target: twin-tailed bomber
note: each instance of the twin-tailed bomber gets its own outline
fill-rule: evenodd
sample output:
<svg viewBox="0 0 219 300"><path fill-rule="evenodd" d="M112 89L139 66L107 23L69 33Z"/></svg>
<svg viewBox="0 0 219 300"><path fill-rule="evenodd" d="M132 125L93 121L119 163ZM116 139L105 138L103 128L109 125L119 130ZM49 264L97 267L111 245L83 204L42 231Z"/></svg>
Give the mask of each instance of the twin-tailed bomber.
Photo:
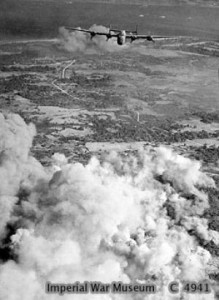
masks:
<svg viewBox="0 0 219 300"><path fill-rule="evenodd" d="M141 39L147 40L150 41L155 42L156 39L168 39L173 37L158 36L144 35L138 34L137 30L137 26L135 31L130 31L114 29L110 29L112 28L110 27L108 32L102 32L91 30L83 29L79 27L78 28L64 27L68 30L75 31L79 31L84 32L90 34L92 40L94 36L106 36L106 39L107 41L112 38L116 38L117 40L117 44L120 45L124 45L128 39L131 43L136 40Z"/></svg>

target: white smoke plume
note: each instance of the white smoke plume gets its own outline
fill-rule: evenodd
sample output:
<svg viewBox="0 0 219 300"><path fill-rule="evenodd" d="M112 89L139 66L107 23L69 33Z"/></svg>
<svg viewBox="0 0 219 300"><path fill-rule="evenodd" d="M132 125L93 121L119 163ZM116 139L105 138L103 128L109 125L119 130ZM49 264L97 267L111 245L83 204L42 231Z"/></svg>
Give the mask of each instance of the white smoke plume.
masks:
<svg viewBox="0 0 219 300"><path fill-rule="evenodd" d="M18 115L0 116L0 147L1 159L0 172L1 240L3 245L8 224L15 227L16 231L10 238L11 259L0 263L0 299L13 300L35 300L60 299L59 295L45 293L45 281L60 283L72 283L76 281L100 281L108 283L112 281L135 282L144 282L153 279L159 289L155 295L140 296L136 294L72 295L65 295L63 299L104 299L109 300L136 299L165 300L173 299L206 300L215 299L213 290L210 294L170 294L167 288L169 282L175 280L182 282L186 280L202 281L207 279L206 269L212 255L199 245L198 238L218 243L218 232L208 230L208 224L202 215L208 204L207 196L199 187L214 187L214 181L202 172L199 163L183 157L164 147L139 153L138 157L131 156L125 158L115 152L108 155L103 164L95 157L85 166L79 163L71 164L61 153L53 156L53 167L45 168L31 156L30 149L35 130L33 124L27 125ZM174 217L168 214L167 205L171 205L174 210ZM193 235L188 233L193 230Z"/></svg>
<svg viewBox="0 0 219 300"><path fill-rule="evenodd" d="M76 31L70 31L66 29L62 26L59 30L59 42L61 46L62 47L66 50L70 52L81 52L85 54L90 54L99 53L120 51L127 48L127 45L119 46L115 38L109 39L107 42L105 36L96 36L92 39L90 38L90 34L84 32ZM109 29L101 25L92 25L88 30L101 32L105 33L109 33Z"/></svg>

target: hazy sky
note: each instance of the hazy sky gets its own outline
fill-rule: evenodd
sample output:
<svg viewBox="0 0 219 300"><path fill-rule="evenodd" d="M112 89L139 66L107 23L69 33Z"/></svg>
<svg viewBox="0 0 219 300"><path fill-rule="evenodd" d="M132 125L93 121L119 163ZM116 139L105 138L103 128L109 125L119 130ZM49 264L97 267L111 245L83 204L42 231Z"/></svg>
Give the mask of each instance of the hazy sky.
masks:
<svg viewBox="0 0 219 300"><path fill-rule="evenodd" d="M154 34L169 34L192 35L210 38L218 39L219 17L219 8L196 7L184 5L180 6L145 6L113 5L76 2L71 4L63 0L58 0L52 1L48 0L38 1L12 0L1 0L0 21L0 34L1 38L5 36L26 37L56 37L61 26L79 26L88 28L94 24L106 26L112 25L129 30L133 29L138 24L140 33L151 32Z"/></svg>

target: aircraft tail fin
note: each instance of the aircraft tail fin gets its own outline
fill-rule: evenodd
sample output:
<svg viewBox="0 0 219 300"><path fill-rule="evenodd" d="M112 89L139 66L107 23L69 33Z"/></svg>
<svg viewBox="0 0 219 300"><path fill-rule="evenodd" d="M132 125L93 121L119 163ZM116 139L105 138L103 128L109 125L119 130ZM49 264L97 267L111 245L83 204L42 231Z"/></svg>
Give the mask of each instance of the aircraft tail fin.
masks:
<svg viewBox="0 0 219 300"><path fill-rule="evenodd" d="M128 31L131 33L129 34L138 35L138 26L137 24L135 30L131 31Z"/></svg>
<svg viewBox="0 0 219 300"><path fill-rule="evenodd" d="M109 28L109 32L113 32L111 31L116 32L120 32L121 30L114 28L113 29L110 23Z"/></svg>
<svg viewBox="0 0 219 300"><path fill-rule="evenodd" d="M136 25L136 28L134 33L137 35L138 33L138 25Z"/></svg>

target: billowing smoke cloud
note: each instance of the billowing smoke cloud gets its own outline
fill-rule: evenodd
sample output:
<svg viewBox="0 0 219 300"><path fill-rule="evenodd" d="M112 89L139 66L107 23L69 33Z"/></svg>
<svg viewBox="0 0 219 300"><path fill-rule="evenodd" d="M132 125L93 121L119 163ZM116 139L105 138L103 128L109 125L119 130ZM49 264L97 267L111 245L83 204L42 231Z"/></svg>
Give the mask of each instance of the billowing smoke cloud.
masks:
<svg viewBox="0 0 219 300"><path fill-rule="evenodd" d="M6 117L0 115L0 145L1 161L0 172L1 240L3 245L8 224L17 230L10 238L11 259L3 262L0 267L0 299L17 300L60 299L59 295L45 293L45 281L60 283L72 283L76 281L100 281L108 283L112 281L137 282L154 281L158 287L158 292L154 295L147 295L146 298L151 300L188 299L198 299L207 300L214 299L214 293L198 295L194 294L169 294L167 287L169 281L176 280L194 280L199 281L207 279L206 269L211 258L210 253L199 245L198 240L219 242L217 232L208 230L207 220L203 218L203 212L208 206L207 196L199 187L213 187L215 182L201 171L199 163L183 157L164 147L146 150L137 156L123 157L115 152L108 155L102 164L95 156L85 167L81 163L70 164L62 154L54 154L53 165L46 169L30 155L29 151L35 131L33 124L27 125L18 115L10 115ZM133 294L79 295L75 294L73 299L146 299L142 296ZM175 212L171 215L168 211L168 205ZM65 295L63 299L72 299L72 296ZM193 234L188 233L192 230Z"/></svg>
<svg viewBox="0 0 219 300"><path fill-rule="evenodd" d="M96 36L92 39L91 39L89 34L83 32L77 31L70 31L66 29L62 26L59 30L60 37L59 40L61 46L66 50L70 52L82 52L86 54L90 54L102 52L109 52L120 51L128 47L126 46L128 45L119 46L115 38L110 39L107 41L105 36ZM109 33L109 29L103 26L99 25L92 25L88 30L106 33Z"/></svg>
<svg viewBox="0 0 219 300"><path fill-rule="evenodd" d="M22 118L18 115L11 114L5 117L0 113L0 163L1 161L0 170L0 209L1 213L0 224L0 232L3 236L5 232L5 227L16 202L18 201L17 194L22 186L26 187L35 185L35 180L38 175L43 178L44 171L41 165L31 156L29 156L29 152L33 138L36 132L33 124L26 125Z"/></svg>

